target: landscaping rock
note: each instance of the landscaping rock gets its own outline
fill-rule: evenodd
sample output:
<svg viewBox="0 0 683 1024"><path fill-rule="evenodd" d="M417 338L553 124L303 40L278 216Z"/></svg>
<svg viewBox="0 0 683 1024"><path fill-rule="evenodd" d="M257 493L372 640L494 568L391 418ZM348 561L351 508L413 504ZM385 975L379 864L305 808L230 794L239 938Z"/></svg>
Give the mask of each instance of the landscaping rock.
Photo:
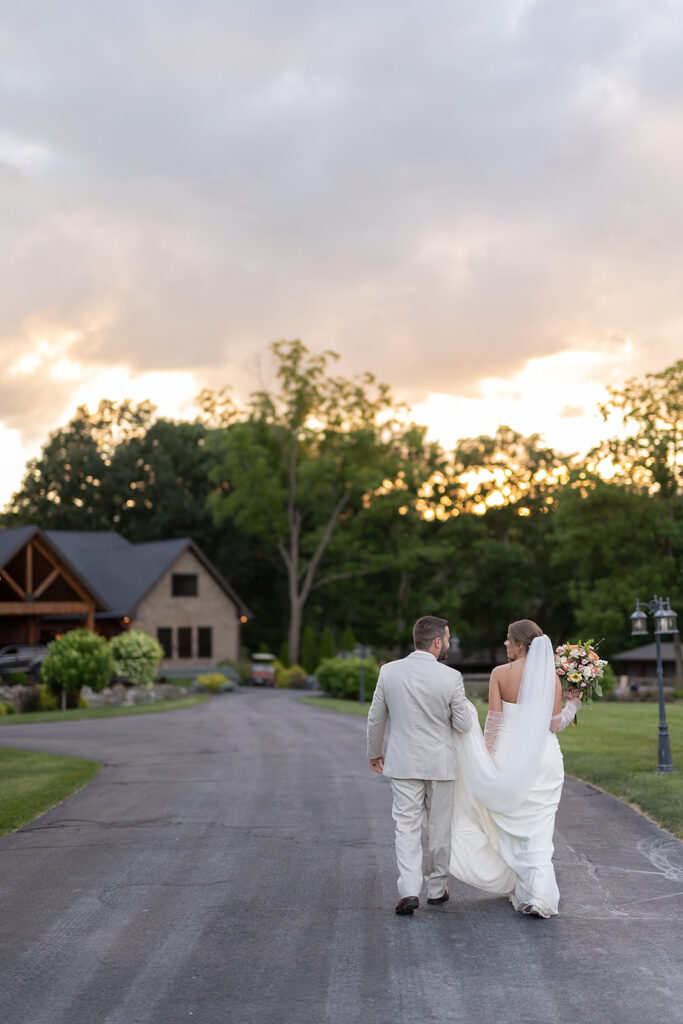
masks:
<svg viewBox="0 0 683 1024"><path fill-rule="evenodd" d="M142 686L127 686L122 683L115 683L97 693L93 692L89 687L82 687L80 692L82 697L86 700L89 707L130 706L145 703L152 703L164 700L172 700L182 698L188 694L188 688L175 686L171 684L158 684L150 688Z"/></svg>

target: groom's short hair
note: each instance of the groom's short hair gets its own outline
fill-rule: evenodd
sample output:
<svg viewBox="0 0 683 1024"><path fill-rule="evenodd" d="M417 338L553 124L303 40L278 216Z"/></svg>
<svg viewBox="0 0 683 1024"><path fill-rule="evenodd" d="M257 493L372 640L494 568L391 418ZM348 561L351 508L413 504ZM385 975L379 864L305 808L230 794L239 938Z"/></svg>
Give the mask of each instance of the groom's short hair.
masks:
<svg viewBox="0 0 683 1024"><path fill-rule="evenodd" d="M429 650L434 640L438 637L443 637L445 631L448 626L447 620L434 616L423 616L416 621L413 630L413 637L414 645L416 650Z"/></svg>

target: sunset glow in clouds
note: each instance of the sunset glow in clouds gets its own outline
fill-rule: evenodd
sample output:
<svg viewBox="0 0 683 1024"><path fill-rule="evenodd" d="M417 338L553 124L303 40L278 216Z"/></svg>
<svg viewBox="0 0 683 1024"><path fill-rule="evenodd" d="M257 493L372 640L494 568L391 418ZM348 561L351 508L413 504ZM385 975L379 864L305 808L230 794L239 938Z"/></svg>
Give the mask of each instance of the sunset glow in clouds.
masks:
<svg viewBox="0 0 683 1024"><path fill-rule="evenodd" d="M261 385L270 341L299 338L312 350L338 350L345 377L371 370L448 449L461 437L494 432L499 423L542 436L560 452L586 450L608 429L596 414L608 385L665 368L682 355L683 319L679 269L683 262L683 119L683 13L676 5L536 2L436 2L421 10L405 0L324 5L304 0L237 5L205 0L189 5L154 1L139 7L39 0L0 13L0 214L2 226L0 312L0 422L5 494L19 486L24 460L83 403L94 409L101 398L150 398L164 415L193 416L192 401L202 387L233 386L238 399Z"/></svg>

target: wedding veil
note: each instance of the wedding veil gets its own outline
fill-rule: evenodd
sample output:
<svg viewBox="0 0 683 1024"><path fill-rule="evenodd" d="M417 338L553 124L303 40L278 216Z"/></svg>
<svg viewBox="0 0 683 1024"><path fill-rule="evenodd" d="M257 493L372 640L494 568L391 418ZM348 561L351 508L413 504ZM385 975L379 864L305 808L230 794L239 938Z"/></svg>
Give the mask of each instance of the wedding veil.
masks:
<svg viewBox="0 0 683 1024"><path fill-rule="evenodd" d="M535 780L548 736L556 691L556 674L552 644L546 634L533 639L529 646L516 705L509 706L506 712L506 727L496 747L494 758L488 753L478 725L459 736L459 764L463 782L472 795L491 811L502 813L514 811L522 804ZM476 710L471 706L476 718Z"/></svg>

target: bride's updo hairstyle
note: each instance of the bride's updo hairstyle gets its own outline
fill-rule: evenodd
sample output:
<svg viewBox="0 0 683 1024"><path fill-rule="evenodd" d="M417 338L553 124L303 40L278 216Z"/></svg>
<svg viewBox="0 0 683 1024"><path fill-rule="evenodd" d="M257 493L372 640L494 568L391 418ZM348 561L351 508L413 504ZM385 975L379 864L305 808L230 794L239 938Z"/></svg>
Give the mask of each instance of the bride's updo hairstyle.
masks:
<svg viewBox="0 0 683 1024"><path fill-rule="evenodd" d="M510 639L517 645L523 646L526 654L533 639L542 636L543 632L537 624L531 620L523 619L510 624L508 631Z"/></svg>

